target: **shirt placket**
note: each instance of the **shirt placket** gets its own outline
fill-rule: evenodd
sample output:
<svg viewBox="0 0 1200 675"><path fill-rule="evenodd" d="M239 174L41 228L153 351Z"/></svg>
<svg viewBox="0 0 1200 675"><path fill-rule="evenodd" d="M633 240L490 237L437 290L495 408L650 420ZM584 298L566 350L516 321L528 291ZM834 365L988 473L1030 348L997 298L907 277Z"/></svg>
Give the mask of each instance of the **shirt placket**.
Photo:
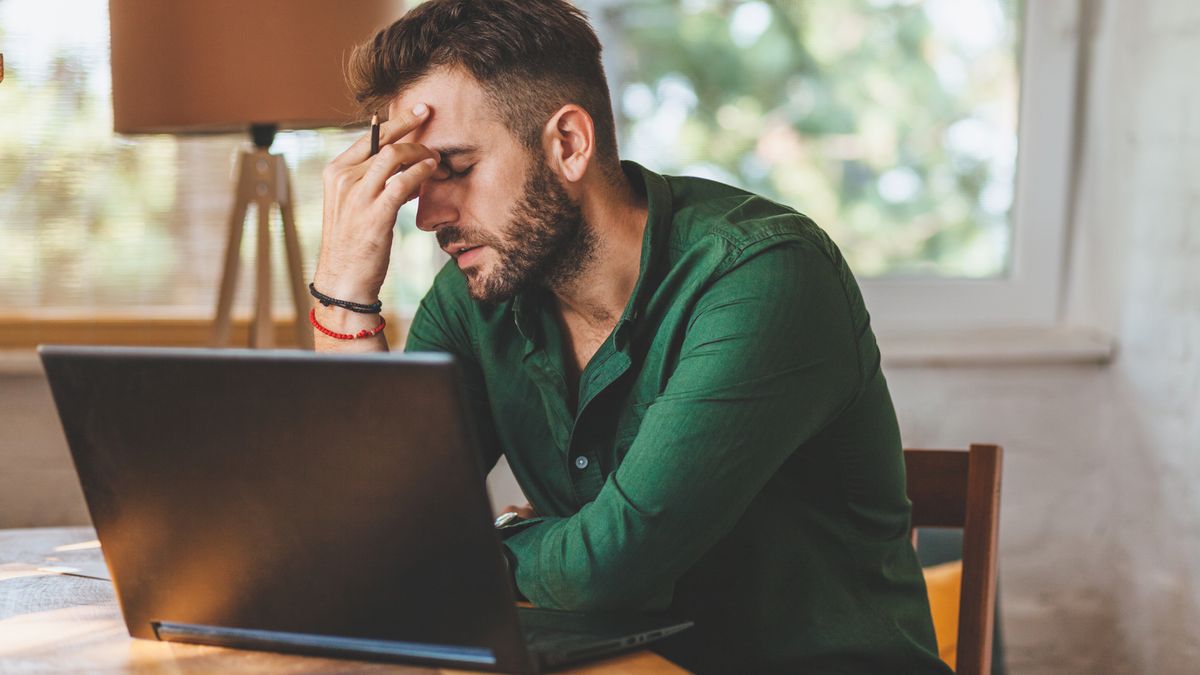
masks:
<svg viewBox="0 0 1200 675"><path fill-rule="evenodd" d="M599 360L593 360L580 377L579 408L572 427L568 446L573 488L580 507L596 498L603 486L606 477L600 459L600 449L595 426L591 424L590 404L628 370L632 361L625 351L616 349L613 340L604 342L598 355Z"/></svg>

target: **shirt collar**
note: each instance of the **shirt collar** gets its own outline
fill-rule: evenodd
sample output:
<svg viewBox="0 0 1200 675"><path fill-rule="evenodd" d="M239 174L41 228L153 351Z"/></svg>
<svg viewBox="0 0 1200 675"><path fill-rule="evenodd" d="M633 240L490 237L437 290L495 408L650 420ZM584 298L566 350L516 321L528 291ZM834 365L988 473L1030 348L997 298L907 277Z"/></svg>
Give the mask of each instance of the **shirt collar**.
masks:
<svg viewBox="0 0 1200 675"><path fill-rule="evenodd" d="M638 277L630 298L614 331L618 348L627 343L648 297L656 286L661 275L660 262L663 258L668 242L673 211L670 187L664 177L632 161L621 161L621 167L633 188L646 197L648 216L643 235ZM538 287L519 294L513 301L513 318L518 330L529 343L529 349L533 348L537 334L537 315L544 300L544 291Z"/></svg>
<svg viewBox="0 0 1200 675"><path fill-rule="evenodd" d="M622 161L622 167L634 187L646 197L648 215L643 236L638 278L630 298L615 330L618 349L627 343L649 297L657 287L662 275L661 262L664 258L669 238L673 213L670 187L664 177L630 161Z"/></svg>

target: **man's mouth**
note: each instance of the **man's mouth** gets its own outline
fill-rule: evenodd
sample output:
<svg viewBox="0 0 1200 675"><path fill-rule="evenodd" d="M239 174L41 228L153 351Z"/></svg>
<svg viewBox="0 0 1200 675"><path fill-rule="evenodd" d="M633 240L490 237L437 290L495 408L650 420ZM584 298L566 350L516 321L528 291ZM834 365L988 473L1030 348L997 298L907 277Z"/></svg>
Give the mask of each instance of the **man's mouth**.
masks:
<svg viewBox="0 0 1200 675"><path fill-rule="evenodd" d="M457 258L465 253L482 247L482 245L477 245L457 244L448 248L447 251L453 257Z"/></svg>

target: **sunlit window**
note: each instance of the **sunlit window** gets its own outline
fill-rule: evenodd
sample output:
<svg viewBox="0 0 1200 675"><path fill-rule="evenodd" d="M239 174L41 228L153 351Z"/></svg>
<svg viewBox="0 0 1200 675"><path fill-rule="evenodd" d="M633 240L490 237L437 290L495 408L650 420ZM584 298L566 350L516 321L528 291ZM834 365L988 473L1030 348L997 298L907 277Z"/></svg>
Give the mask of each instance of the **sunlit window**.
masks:
<svg viewBox="0 0 1200 675"><path fill-rule="evenodd" d="M621 122L623 155L662 172L703 176L744 187L805 212L832 234L859 276L995 277L1005 274L1011 247L1010 208L1012 204L1017 143L1017 11L1011 0L809 0L728 2L716 0L583 0L602 24L617 111Z"/></svg>
<svg viewBox="0 0 1200 675"><path fill-rule="evenodd" d="M1011 259L1018 79L1016 0L579 0L602 34L624 156L666 173L706 176L745 187L807 213L833 235L860 276L1003 277ZM239 137L115 136L112 131L107 4L104 0L0 0L0 45L8 72L0 88L0 285L9 309L55 308L93 312L143 310L198 315L211 314L221 271L236 150L248 141ZM286 155L298 196L297 213L307 276L312 274L320 237L322 167L362 131L281 132L273 149ZM443 260L430 235L415 231L411 204L401 212L384 303L411 312ZM255 227L246 230L238 308L248 312ZM281 246L276 246L275 300L284 311L289 307Z"/></svg>
<svg viewBox="0 0 1200 675"><path fill-rule="evenodd" d="M106 0L0 0L0 50L5 54L6 78L0 86L0 283L7 309L46 309L93 312L149 310L166 314L205 315L213 313L222 269L237 150L250 142L243 136L116 136L112 131L111 88ZM319 247L322 205L321 169L363 131L324 130L279 133L272 150L286 156L296 191L296 215L307 277L311 277ZM394 243L392 270L382 298L390 309L413 309L442 261L431 237L412 228L412 212L406 212ZM248 314L251 306L256 227L246 227L236 311ZM274 212L274 300L282 313L291 309L278 212Z"/></svg>

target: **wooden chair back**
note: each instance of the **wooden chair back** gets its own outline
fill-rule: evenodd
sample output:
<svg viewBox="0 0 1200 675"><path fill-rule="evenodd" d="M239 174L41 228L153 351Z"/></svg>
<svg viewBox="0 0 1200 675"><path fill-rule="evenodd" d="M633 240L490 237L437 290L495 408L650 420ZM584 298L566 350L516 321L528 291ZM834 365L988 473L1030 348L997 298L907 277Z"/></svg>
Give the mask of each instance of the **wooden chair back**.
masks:
<svg viewBox="0 0 1200 675"><path fill-rule="evenodd" d="M912 528L931 527L961 528L963 532L963 563L959 610L956 670L959 675L988 675L991 669L995 608L999 506L1003 449L995 445L971 445L969 450L940 450L908 449L904 451L907 473L907 491L912 504Z"/></svg>

